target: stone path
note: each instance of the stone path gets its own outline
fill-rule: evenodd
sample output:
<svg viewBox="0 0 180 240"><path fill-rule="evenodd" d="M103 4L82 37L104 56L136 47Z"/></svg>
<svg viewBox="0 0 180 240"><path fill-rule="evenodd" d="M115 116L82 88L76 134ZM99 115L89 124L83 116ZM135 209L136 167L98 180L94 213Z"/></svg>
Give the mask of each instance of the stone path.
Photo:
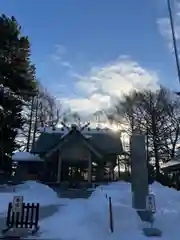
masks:
<svg viewBox="0 0 180 240"><path fill-rule="evenodd" d="M87 199L91 196L92 192L92 191L85 190L79 189L70 189L62 191L61 192L60 190L58 194L60 198L64 198L75 199L80 198Z"/></svg>

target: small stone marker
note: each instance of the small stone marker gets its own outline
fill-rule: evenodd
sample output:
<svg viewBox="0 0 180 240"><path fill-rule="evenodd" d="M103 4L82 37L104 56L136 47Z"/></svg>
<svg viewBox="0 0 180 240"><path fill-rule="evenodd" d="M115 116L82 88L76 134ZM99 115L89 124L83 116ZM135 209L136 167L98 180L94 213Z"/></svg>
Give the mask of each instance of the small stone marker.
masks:
<svg viewBox="0 0 180 240"><path fill-rule="evenodd" d="M22 211L23 197L23 196L14 196L12 204L12 211L15 213L19 213L20 215Z"/></svg>
<svg viewBox="0 0 180 240"><path fill-rule="evenodd" d="M157 212L156 211L155 196L153 194L149 194L146 198L146 210L151 211L153 213Z"/></svg>
<svg viewBox="0 0 180 240"><path fill-rule="evenodd" d="M143 228L143 231L146 236L151 237L160 237L162 234L161 230L158 229L153 226L154 220L153 214L157 211L156 210L155 195L153 194L149 194L146 198L146 211L150 213L150 217L149 221L150 225L151 226Z"/></svg>

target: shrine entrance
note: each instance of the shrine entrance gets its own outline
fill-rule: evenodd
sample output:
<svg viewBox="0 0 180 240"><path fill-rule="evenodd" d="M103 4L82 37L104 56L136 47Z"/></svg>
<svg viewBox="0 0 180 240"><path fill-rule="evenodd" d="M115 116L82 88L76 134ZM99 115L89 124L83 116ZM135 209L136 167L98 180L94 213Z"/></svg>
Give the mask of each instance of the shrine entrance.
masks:
<svg viewBox="0 0 180 240"><path fill-rule="evenodd" d="M87 181L87 176L88 162L86 161L74 162L75 161L71 162L62 162L62 176L61 181L68 181L70 183L75 183Z"/></svg>

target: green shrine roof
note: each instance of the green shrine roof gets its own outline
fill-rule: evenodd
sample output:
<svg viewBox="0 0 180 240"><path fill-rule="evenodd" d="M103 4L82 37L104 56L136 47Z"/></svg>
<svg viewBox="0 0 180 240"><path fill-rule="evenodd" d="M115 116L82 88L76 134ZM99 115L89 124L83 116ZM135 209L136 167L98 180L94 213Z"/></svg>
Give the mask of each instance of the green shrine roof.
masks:
<svg viewBox="0 0 180 240"><path fill-rule="evenodd" d="M77 130L75 131L79 132L88 143L99 152L104 155L109 154L114 154L119 155L123 153L123 149L119 134L115 132L113 132L109 130L103 131L99 130L95 131L86 131L80 132ZM70 135L69 132L63 133L64 132L52 131L50 132L45 132L41 133L41 134L35 143L34 146L31 151L33 153L39 154L43 154L47 153L51 150L59 145L66 138ZM78 134L75 134L75 138L74 136L75 141L78 141Z"/></svg>

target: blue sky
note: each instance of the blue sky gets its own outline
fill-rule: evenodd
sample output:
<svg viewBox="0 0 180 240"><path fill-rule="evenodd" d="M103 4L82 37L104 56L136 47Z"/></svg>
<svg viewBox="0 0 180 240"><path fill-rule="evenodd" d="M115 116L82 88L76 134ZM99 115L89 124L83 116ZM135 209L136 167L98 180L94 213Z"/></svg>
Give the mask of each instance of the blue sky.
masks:
<svg viewBox="0 0 180 240"><path fill-rule="evenodd" d="M40 0L34 1L14 0L0 0L0 6L1 12L7 15L14 15L22 27L24 34L28 35L32 46L32 57L37 69L37 76L45 87L66 106L70 106L73 110L83 112L92 112L98 110L102 107L109 105L111 96L120 96L123 92L127 92L133 88L149 86L155 89L159 82L173 89L179 89L178 81L176 75L176 70L174 57L170 49L171 43L168 21L167 20L167 7L164 0L124 0L62 0L44 1ZM176 19L177 30L179 26L179 5L174 3L173 8ZM178 41L180 37L177 31L177 35Z"/></svg>

